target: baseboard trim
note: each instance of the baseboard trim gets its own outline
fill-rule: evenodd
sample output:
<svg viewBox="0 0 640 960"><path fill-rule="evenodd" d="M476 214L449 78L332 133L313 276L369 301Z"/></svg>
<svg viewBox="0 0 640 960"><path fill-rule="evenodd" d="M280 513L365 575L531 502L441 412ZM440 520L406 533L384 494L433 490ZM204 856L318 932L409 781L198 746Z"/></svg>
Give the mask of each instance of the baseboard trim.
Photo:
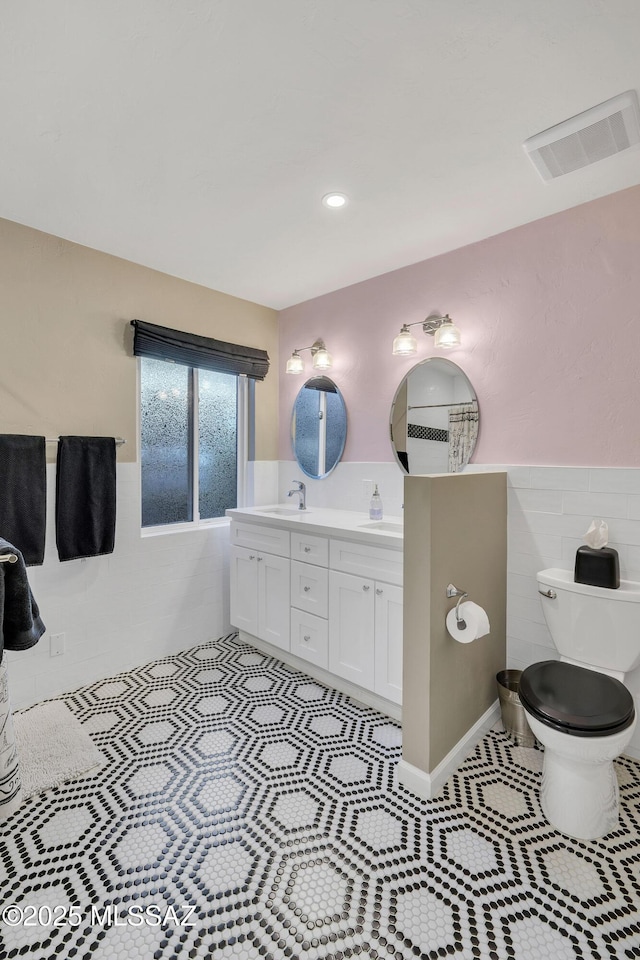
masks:
<svg viewBox="0 0 640 960"><path fill-rule="evenodd" d="M401 721L402 707L394 703L331 673L326 670L295 655L245 632L240 629L239 639L253 646L262 652L281 660L291 666L312 677L330 688L336 689L353 699L386 715L397 721Z"/></svg>
<svg viewBox="0 0 640 960"><path fill-rule="evenodd" d="M455 745L452 749L432 771L428 773L402 759L398 763L397 773L399 783L412 793L425 800L433 799L442 789L451 775L462 763L484 735L490 730L500 716L499 702L497 699L479 719Z"/></svg>

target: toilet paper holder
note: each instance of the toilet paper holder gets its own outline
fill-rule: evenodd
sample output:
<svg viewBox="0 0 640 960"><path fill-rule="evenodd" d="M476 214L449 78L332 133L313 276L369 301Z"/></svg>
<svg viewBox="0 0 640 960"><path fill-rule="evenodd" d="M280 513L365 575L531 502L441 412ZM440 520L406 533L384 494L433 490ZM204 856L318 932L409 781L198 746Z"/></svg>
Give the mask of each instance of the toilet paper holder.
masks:
<svg viewBox="0 0 640 960"><path fill-rule="evenodd" d="M468 597L468 593L458 589L453 583L449 583L446 589L446 594L448 598L459 597L455 608L457 624L460 630L465 630L467 625L466 623L461 615L459 610L460 604L464 599Z"/></svg>

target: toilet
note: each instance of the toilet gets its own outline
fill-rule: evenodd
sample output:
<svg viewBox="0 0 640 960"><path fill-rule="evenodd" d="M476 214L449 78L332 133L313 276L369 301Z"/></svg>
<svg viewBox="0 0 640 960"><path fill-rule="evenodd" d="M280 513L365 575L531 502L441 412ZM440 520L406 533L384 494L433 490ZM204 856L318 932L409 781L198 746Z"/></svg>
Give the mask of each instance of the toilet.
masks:
<svg viewBox="0 0 640 960"><path fill-rule="evenodd" d="M522 672L519 689L519 696L533 734L545 748L540 799L543 812L553 827L570 837L587 840L603 837L617 828L619 815L618 784L613 762L628 746L636 725L634 698L623 682L625 675L640 663L640 583L621 581L619 589L609 589L574 582L572 571L549 569L536 574L545 618L560 659L534 663Z"/></svg>

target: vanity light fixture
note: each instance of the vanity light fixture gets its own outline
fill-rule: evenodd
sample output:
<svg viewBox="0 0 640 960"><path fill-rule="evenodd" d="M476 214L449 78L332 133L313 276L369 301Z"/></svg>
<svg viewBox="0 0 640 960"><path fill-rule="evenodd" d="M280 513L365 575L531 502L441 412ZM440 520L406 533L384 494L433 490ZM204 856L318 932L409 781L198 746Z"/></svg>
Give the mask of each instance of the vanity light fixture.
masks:
<svg viewBox="0 0 640 960"><path fill-rule="evenodd" d="M304 362L297 350L296 349L288 360L286 366L286 374L300 374L304 369Z"/></svg>
<svg viewBox="0 0 640 960"><path fill-rule="evenodd" d="M440 317L429 317L423 321L403 325L399 333L394 339L392 353L398 356L408 356L417 353L417 341L408 328L422 323L424 334L435 336L435 347L448 348L460 345L461 341L461 335L459 330L448 315Z"/></svg>
<svg viewBox="0 0 640 960"><path fill-rule="evenodd" d="M403 324L400 332L395 338L393 342L393 355L405 356L414 355L417 351L417 342L415 338L411 333L407 324Z"/></svg>
<svg viewBox="0 0 640 960"><path fill-rule="evenodd" d="M313 361L313 367L317 370L327 370L331 368L332 364L332 357L328 352L322 339L317 339L310 347L298 348L294 350L286 365L286 373L291 374L301 374L304 370L304 362L299 353L303 350L311 350Z"/></svg>

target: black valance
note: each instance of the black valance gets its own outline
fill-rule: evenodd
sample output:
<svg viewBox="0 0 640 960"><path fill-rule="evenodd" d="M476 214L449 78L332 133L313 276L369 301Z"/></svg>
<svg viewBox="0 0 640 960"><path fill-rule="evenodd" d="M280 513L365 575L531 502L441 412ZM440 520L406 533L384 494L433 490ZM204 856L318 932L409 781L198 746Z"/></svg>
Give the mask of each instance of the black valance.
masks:
<svg viewBox="0 0 640 960"><path fill-rule="evenodd" d="M264 380L269 368L269 359L266 351L259 349L226 342L148 323L134 318L130 323L134 328L134 355L163 360L223 373L243 374L252 379Z"/></svg>

